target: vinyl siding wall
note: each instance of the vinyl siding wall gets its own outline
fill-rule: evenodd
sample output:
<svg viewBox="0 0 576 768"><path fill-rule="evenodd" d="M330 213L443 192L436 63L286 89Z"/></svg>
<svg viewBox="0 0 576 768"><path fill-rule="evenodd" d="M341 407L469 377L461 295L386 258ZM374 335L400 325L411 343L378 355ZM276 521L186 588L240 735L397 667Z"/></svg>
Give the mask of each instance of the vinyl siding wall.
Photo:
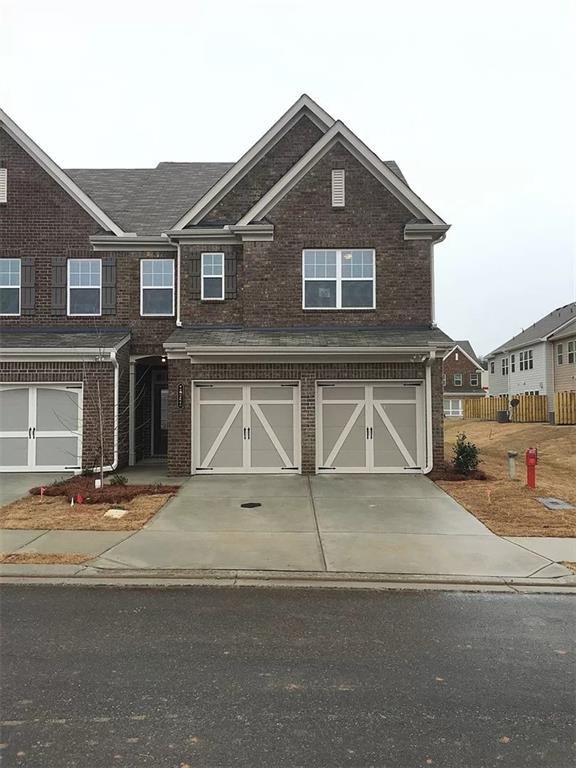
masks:
<svg viewBox="0 0 576 768"><path fill-rule="evenodd" d="M575 337L563 339L554 344L554 391L558 392L567 391L576 391L576 363L568 364L568 342L573 340L576 344L576 335ZM562 343L563 355L563 364L559 365L557 361L557 348Z"/></svg>

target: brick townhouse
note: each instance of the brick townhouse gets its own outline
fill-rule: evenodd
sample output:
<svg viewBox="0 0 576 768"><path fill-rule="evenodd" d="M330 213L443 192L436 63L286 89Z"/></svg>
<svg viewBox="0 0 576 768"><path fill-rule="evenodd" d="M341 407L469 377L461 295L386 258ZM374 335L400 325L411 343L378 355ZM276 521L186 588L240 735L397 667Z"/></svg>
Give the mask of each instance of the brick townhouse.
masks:
<svg viewBox="0 0 576 768"><path fill-rule="evenodd" d="M0 466L4 471L75 471L99 467L102 428L106 471L142 461L165 460L172 474L261 473L426 472L443 458L442 356L455 345L434 323L434 248L450 227L414 193L395 162L382 162L358 137L304 94L236 163L162 162L152 169L62 169L4 113L0 113L0 311L1 315Z"/></svg>

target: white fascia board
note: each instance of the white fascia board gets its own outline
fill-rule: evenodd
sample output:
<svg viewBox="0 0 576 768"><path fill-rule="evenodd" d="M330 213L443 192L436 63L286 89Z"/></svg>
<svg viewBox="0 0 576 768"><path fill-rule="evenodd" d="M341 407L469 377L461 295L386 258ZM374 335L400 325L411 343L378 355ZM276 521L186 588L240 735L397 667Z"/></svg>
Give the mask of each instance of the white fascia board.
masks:
<svg viewBox="0 0 576 768"><path fill-rule="evenodd" d="M198 223L225 194L238 183L272 146L278 142L298 121L304 113L322 130L326 130L334 124L334 119L329 115L307 95L303 94L287 111L208 191L203 197L199 200L174 224L173 229L181 229L188 225Z"/></svg>
<svg viewBox="0 0 576 768"><path fill-rule="evenodd" d="M166 237L137 237L93 236L89 238L94 251L168 251L175 252L178 247Z"/></svg>
<svg viewBox="0 0 576 768"><path fill-rule="evenodd" d="M463 348L456 344L444 357L444 361L456 350L458 350L464 354L466 358L476 366L477 366L478 370L483 370L479 362L470 356Z"/></svg>
<svg viewBox="0 0 576 768"><path fill-rule="evenodd" d="M0 108L0 124L6 131L66 192L94 219L106 230L112 231L116 235L123 235L123 229L112 220L41 148Z"/></svg>
<svg viewBox="0 0 576 768"><path fill-rule="evenodd" d="M357 159L393 194L397 197L414 216L427 219L432 225L447 226L445 222L430 208L403 182L359 139L341 121L337 121L327 132L236 224L242 226L250 224L253 220L262 218L296 185L338 141Z"/></svg>

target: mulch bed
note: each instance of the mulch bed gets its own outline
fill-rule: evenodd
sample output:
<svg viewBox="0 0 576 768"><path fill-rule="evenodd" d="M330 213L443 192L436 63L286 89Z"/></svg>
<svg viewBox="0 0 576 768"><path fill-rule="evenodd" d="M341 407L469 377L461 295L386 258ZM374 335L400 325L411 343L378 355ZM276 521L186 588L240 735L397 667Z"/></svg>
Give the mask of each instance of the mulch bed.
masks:
<svg viewBox="0 0 576 768"><path fill-rule="evenodd" d="M165 495L174 494L179 491L179 486L158 484L152 485L129 485L106 485L99 489L94 488L95 476L75 476L66 480L44 487L44 495L49 497L64 496L69 499L81 496L84 504L117 504L130 501L138 496L145 495ZM29 493L36 496L41 496L41 487L36 487L31 489Z"/></svg>
<svg viewBox="0 0 576 768"><path fill-rule="evenodd" d="M435 468L427 475L431 480L435 481L439 480L449 482L459 482L475 480L482 481L490 480L490 478L483 470L474 470L466 474L459 472L451 465L447 465L444 467Z"/></svg>

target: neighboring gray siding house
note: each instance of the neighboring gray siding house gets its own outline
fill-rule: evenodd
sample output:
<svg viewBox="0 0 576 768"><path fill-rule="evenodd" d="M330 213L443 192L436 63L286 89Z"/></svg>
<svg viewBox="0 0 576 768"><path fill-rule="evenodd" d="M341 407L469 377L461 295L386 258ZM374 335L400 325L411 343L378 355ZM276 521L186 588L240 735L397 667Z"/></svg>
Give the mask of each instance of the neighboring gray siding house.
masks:
<svg viewBox="0 0 576 768"><path fill-rule="evenodd" d="M556 309L494 350L487 356L489 377L489 395L539 394L547 396L549 413L552 419L554 408L554 392L576 390L576 301Z"/></svg>

